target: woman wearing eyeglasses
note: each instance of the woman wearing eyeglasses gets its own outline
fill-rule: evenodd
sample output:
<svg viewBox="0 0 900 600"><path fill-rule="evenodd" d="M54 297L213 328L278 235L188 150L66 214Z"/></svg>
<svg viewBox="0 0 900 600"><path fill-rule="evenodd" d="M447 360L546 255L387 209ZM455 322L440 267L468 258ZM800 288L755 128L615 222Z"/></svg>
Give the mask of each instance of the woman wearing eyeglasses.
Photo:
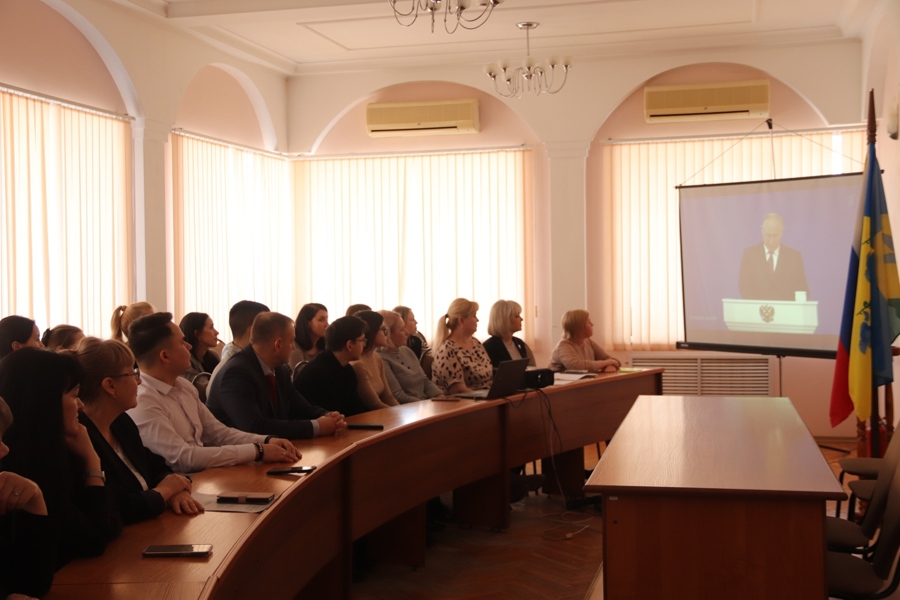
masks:
<svg viewBox="0 0 900 600"><path fill-rule="evenodd" d="M389 330L386 347L377 349L385 366L385 373L393 395L402 404L410 403L443 395L443 391L434 384L426 375L419 361L414 352L406 343L409 335L402 317L397 312L389 311L379 311L384 318L385 325Z"/></svg>
<svg viewBox="0 0 900 600"><path fill-rule="evenodd" d="M380 355L374 351L387 346L388 329L384 324L384 318L379 313L369 310L365 310L355 313L357 317L361 319L367 324L366 341L362 354L358 360L351 362L357 377L359 396L368 409L372 410L400 405L392 393L385 373L385 369Z"/></svg>
<svg viewBox="0 0 900 600"><path fill-rule="evenodd" d="M78 419L86 428L94 448L99 456L108 487L126 524L153 518L170 508L177 514L193 515L203 512L203 507L191 495L191 481L185 477L173 473L162 458L144 447L137 426L125 411L136 406L140 374L134 366L135 359L127 345L117 340L101 340L97 338L87 338L78 346L77 357L84 371L81 389L81 396L84 407Z"/></svg>

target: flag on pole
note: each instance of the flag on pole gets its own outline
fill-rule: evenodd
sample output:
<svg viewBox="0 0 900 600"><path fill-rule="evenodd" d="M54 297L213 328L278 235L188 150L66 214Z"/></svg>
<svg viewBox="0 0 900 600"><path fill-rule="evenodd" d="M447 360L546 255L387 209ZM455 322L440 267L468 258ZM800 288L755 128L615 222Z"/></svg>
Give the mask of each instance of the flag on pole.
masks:
<svg viewBox="0 0 900 600"><path fill-rule="evenodd" d="M900 332L900 284L880 168L877 160L874 141L870 141L864 176L864 187L852 247L831 399L830 416L832 426L836 426L854 411L860 420L867 420L872 414L872 395L875 388L893 381L891 344Z"/></svg>

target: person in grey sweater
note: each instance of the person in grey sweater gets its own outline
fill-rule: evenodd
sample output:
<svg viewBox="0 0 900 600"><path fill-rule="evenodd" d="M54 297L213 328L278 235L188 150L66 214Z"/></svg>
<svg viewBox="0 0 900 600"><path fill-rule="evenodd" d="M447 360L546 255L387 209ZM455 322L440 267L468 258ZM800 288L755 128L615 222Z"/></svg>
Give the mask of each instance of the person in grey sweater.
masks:
<svg viewBox="0 0 900 600"><path fill-rule="evenodd" d="M401 317L398 313L391 311L379 311L384 318L384 323L390 330L387 340L387 346L378 350L385 366L385 372L391 391L396 399L402 404L442 396L442 390L427 377L412 349L407 346L408 333Z"/></svg>

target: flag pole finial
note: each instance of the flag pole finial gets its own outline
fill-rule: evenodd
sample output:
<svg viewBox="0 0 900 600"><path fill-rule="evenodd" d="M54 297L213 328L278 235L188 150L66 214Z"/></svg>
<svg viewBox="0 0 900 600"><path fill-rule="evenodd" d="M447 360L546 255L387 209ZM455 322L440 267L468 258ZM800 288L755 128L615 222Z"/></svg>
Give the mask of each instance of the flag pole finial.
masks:
<svg viewBox="0 0 900 600"><path fill-rule="evenodd" d="M876 133L877 127L875 115L874 89L871 89L869 94L868 103L867 143L875 143L876 139Z"/></svg>

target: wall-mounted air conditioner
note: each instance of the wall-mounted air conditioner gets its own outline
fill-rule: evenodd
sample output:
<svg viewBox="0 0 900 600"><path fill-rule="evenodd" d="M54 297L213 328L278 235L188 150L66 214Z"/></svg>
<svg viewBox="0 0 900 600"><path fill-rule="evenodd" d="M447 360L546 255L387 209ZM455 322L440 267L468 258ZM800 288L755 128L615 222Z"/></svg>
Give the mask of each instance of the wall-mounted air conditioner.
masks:
<svg viewBox="0 0 900 600"><path fill-rule="evenodd" d="M480 128L478 99L461 99L456 100L398 103L372 103L367 106L366 115L367 132L373 137L393 137L451 134L477 133Z"/></svg>
<svg viewBox="0 0 900 600"><path fill-rule="evenodd" d="M659 86L647 86L644 90L644 100L645 122L650 123L663 122L717 120L748 118L767 118L769 114L770 88L768 80L754 80L750 81L725 83Z"/></svg>

